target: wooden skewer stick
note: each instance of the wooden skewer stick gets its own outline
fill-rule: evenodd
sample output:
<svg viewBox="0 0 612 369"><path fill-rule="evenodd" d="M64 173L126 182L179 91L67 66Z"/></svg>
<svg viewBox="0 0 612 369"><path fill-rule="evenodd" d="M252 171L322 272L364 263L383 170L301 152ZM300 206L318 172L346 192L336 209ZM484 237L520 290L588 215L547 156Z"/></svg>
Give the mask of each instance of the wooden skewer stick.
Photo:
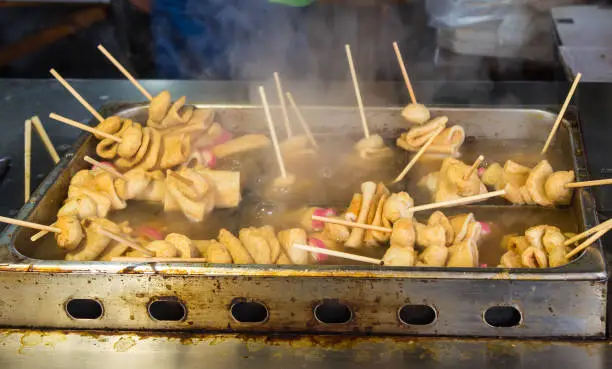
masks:
<svg viewBox="0 0 612 369"><path fill-rule="evenodd" d="M72 87L58 72L53 69L49 69L52 76L59 82L82 104L99 122L103 122L104 118Z"/></svg>
<svg viewBox="0 0 612 369"><path fill-rule="evenodd" d="M32 242L36 242L37 241L48 234L49 232L50 231L42 230L30 237L30 239ZM51 224L52 227L55 224Z"/></svg>
<svg viewBox="0 0 612 369"><path fill-rule="evenodd" d="M393 42L393 46L403 77L410 96L412 104L417 104L416 98L413 89L408 75L406 70L405 63L402 56L398 46L397 42Z"/></svg>
<svg viewBox="0 0 612 369"><path fill-rule="evenodd" d="M31 190L31 145L32 127L32 123L29 119L25 121L24 128L24 202L28 202L30 198Z"/></svg>
<svg viewBox="0 0 612 369"><path fill-rule="evenodd" d="M315 253L323 254L338 257L362 262L367 263L379 265L383 265L383 261L379 259L372 258L359 255L342 252L312 246L297 244L293 244L292 247Z"/></svg>
<svg viewBox="0 0 612 369"><path fill-rule="evenodd" d="M390 183L394 184L397 183L403 179L409 171L416 163L418 160L426 151L433 142L438 135L444 130L445 126L441 126L434 133L434 134L419 150L398 176Z"/></svg>
<svg viewBox="0 0 612 369"><path fill-rule="evenodd" d="M362 98L357 78L357 76L351 51L350 45L346 44L345 47L348 61L353 83L357 101L365 138L370 138L369 128L368 127L363 105Z"/></svg>
<svg viewBox="0 0 612 369"><path fill-rule="evenodd" d="M421 211L441 208L452 207L466 204L483 201L493 197L502 196L506 194L506 190L500 190L492 192L473 196L465 197L458 199L433 203L424 205L416 206L409 209L410 212L416 212Z"/></svg>
<svg viewBox="0 0 612 369"><path fill-rule="evenodd" d="M484 160L484 156L482 155L480 155L473 164L463 177L464 180L467 180L471 175L479 166Z"/></svg>
<svg viewBox="0 0 612 369"><path fill-rule="evenodd" d="M155 254L151 251L121 236L109 231L106 229L100 227L98 230L99 233L108 237L115 241L123 244L133 249L141 252L149 256L154 256Z"/></svg>
<svg viewBox="0 0 612 369"><path fill-rule="evenodd" d="M122 179L127 181L127 178L121 173L112 167L104 164L88 156L85 156L84 159L86 162L110 174L114 177Z"/></svg>
<svg viewBox="0 0 612 369"><path fill-rule="evenodd" d="M11 224L24 227L47 231L49 232L60 233L61 229L59 228L26 221L0 216L0 222L5 223Z"/></svg>
<svg viewBox="0 0 612 369"><path fill-rule="evenodd" d="M97 129L70 119L56 114L51 112L49 115L50 118L58 121L72 126L91 133L100 135L101 136L112 140L116 142L121 143L122 139L113 135L107 133Z"/></svg>
<svg viewBox="0 0 612 369"><path fill-rule="evenodd" d="M265 92L264 87L260 85L259 91L268 125L274 148L276 157L278 163L282 178L287 178L287 174L283 158L281 152L273 121L271 116L270 111Z"/></svg>
<svg viewBox="0 0 612 369"><path fill-rule="evenodd" d="M342 225L353 228L358 228L375 231L390 233L392 233L392 229L384 227L354 222L339 219L324 217L322 216L312 215L312 220L320 221L325 223L329 223Z"/></svg>
<svg viewBox="0 0 612 369"><path fill-rule="evenodd" d="M572 188L587 187L596 186L607 185L612 184L612 178L608 178L610 179L604 179L588 181L578 182L569 183L565 185L565 188Z"/></svg>
<svg viewBox="0 0 612 369"><path fill-rule="evenodd" d="M548 137L546 142L541 152L542 155L546 153L559 126L561 122L565 112L580 80L582 75L581 73L578 73L575 78L573 82L569 92L565 100Z"/></svg>
<svg viewBox="0 0 612 369"><path fill-rule="evenodd" d="M602 229L601 229L591 236L585 241L581 244L565 255L565 257L569 259L580 252L584 250L594 243L612 228L612 226L610 224Z"/></svg>
<svg viewBox="0 0 612 369"><path fill-rule="evenodd" d="M48 152L55 164L59 163L60 158L45 129L37 115L31 118L31 120L33 125L46 148Z"/></svg>
<svg viewBox="0 0 612 369"><path fill-rule="evenodd" d="M287 91L286 95L287 99L292 107L293 110L307 137L313 146L317 149L318 145L315 139L310 130L309 126L304 117L301 111L295 101L291 93Z"/></svg>
<svg viewBox="0 0 612 369"><path fill-rule="evenodd" d="M111 261L144 263L159 262L168 262L191 263L204 263L208 262L206 258L191 258L169 257L148 257L150 258L144 257L112 257Z"/></svg>
<svg viewBox="0 0 612 369"><path fill-rule="evenodd" d="M292 132L291 128L287 109L285 101L284 94L282 86L279 75L276 71L273 74L275 81L277 91L278 95L284 122L285 127L288 139L292 137Z"/></svg>
<svg viewBox="0 0 612 369"><path fill-rule="evenodd" d="M150 101L154 98L152 96L121 64L118 60L113 57L107 49L105 49L101 44L97 47L111 62L145 97Z"/></svg>
<svg viewBox="0 0 612 369"><path fill-rule="evenodd" d="M594 233L598 232L600 230L612 225L612 219L610 219L597 225L585 231L570 238L564 242L564 246L568 246L589 236Z"/></svg>
<svg viewBox="0 0 612 369"><path fill-rule="evenodd" d="M170 176L176 179L184 184L188 186L192 187L196 184L191 180L186 178L175 172L169 172L169 176Z"/></svg>

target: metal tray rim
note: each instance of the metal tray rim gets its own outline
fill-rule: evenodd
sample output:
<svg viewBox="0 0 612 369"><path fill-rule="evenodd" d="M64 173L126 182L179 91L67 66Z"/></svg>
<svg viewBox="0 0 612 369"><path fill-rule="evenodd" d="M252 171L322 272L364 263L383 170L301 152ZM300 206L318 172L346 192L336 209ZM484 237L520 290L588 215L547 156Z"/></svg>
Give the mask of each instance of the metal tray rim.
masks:
<svg viewBox="0 0 612 369"><path fill-rule="evenodd" d="M607 279L605 263L600 263L602 271L589 271L584 268L588 263L596 263L601 259L596 257L593 246L579 258L568 264L560 267L535 270L518 268L508 269L492 267L486 268L460 268L354 266L343 269L336 266L318 266L314 268L306 268L302 266L238 265L214 265L203 263L147 263L103 262L99 261L83 262L35 259L21 254L15 247L15 239L18 227L9 225L0 236L0 246L8 246L12 258L11 262L0 263L0 271L24 271L44 273L68 273L153 274L207 276L238 275L244 276L327 277L386 278L493 279L518 280L602 280ZM50 173L32 195L31 201L24 205L16 217L25 221L35 208L37 200L45 194L44 189L57 179L74 158L74 152L87 141L91 134L84 133L75 143L71 154L66 155ZM538 108L474 107L463 108L457 107L448 108L433 106L430 110L463 111L476 110L530 112L555 116L552 112ZM590 190L579 191L584 224L595 224L597 218L596 213L587 211L585 203L595 203ZM195 104L199 108L260 109L262 105L242 104ZM571 145L574 149L578 143L582 146L578 125L563 118L563 124L568 127ZM579 156L576 152L573 163L577 176L582 172L586 173L586 160L583 153ZM304 109L339 110L344 111L357 109L352 107L303 106ZM366 111L400 111L402 107L367 107ZM146 104L123 104L124 112ZM603 249L599 241L596 248L601 257Z"/></svg>

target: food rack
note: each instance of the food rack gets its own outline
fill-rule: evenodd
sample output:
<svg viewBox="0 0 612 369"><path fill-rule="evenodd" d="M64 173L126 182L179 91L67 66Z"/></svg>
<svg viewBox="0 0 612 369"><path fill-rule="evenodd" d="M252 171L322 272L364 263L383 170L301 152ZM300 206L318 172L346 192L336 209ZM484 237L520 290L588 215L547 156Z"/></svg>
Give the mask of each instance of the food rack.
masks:
<svg viewBox="0 0 612 369"><path fill-rule="evenodd" d="M0 304L0 325L57 328L150 330L195 330L239 332L327 333L531 337L583 337L600 338L605 336L607 275L601 246L593 247L573 263L556 269L509 271L490 269L343 267L212 266L176 264L82 263L31 259L24 255L18 244L29 237L29 232L9 227L0 241L3 263L0 267L0 282L7 293ZM465 125L469 135L508 138L542 136L554 121L554 115L543 111L516 109L437 109L432 112L447 114L453 123ZM64 159L45 180L20 214L20 218L36 221L49 221L63 198L67 181L91 146L86 137L77 142L74 154ZM577 180L586 180L586 165L576 116L568 116L560 131L567 139ZM596 224L595 205L588 191L579 191L573 204L583 229ZM381 132L394 129L399 115L398 108L370 108L368 112L370 124ZM258 108L251 106L214 106L233 120L237 128L258 113ZM353 108L312 108L313 117L333 113L341 122L358 122ZM499 326L493 327L485 321L486 312L497 309ZM108 107L127 116L137 115L142 108L119 109ZM30 301L38 301L47 308L41 309Z"/></svg>

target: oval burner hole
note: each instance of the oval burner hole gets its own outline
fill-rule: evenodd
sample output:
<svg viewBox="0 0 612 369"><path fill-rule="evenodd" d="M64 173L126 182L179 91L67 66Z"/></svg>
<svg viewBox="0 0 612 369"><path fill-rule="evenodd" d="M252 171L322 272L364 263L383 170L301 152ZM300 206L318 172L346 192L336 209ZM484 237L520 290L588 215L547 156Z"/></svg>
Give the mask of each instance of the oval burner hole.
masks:
<svg viewBox="0 0 612 369"><path fill-rule="evenodd" d="M428 305L405 305L399 310L398 315L401 322L407 325L428 325L434 323L436 319L437 315L435 309Z"/></svg>
<svg viewBox="0 0 612 369"><path fill-rule="evenodd" d="M186 318L186 309L182 302L176 300L164 299L159 299L161 300L156 300L150 303L148 307L148 311L151 318L155 320L162 321L180 321Z"/></svg>
<svg viewBox="0 0 612 369"><path fill-rule="evenodd" d="M319 322L327 324L342 324L346 323L350 321L352 317L352 313L350 309L347 305L343 304L336 300L324 300L320 304L315 307L314 312L315 317Z"/></svg>
<svg viewBox="0 0 612 369"><path fill-rule="evenodd" d="M235 301L231 306L230 311L232 316L237 322L244 323L261 323L265 322L268 318L268 310L264 304L254 301Z"/></svg>
<svg viewBox="0 0 612 369"><path fill-rule="evenodd" d="M65 308L67 313L71 318L76 319L97 319L101 317L103 313L103 309L102 304L98 301L94 299L71 299L66 303Z"/></svg>
<svg viewBox="0 0 612 369"><path fill-rule="evenodd" d="M488 324L493 327L513 327L519 325L521 321L522 317L521 313L516 307L510 306L494 306L487 309L484 314L484 321Z"/></svg>

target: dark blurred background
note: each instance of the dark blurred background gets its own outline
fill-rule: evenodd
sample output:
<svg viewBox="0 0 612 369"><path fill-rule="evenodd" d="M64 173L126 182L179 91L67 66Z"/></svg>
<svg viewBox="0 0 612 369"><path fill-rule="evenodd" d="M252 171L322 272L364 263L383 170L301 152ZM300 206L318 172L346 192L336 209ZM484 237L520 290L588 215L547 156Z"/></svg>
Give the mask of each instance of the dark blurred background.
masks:
<svg viewBox="0 0 612 369"><path fill-rule="evenodd" d="M272 71L277 70L289 78L306 78L324 80L346 79L347 68L343 45L351 43L360 77L366 80L399 80L401 76L391 45L395 39L399 42L412 78L418 80L532 80L546 81L567 79L557 49L558 41L554 22L551 8L586 2L578 0L430 0L410 1L366 0L342 1L320 0L301 7L273 4L265 0L126 0L86 1L62 2L0 2L0 78L49 78L48 69L54 67L68 78L121 78L117 71L95 48L102 43L139 78L237 80L257 80L269 78Z"/></svg>

